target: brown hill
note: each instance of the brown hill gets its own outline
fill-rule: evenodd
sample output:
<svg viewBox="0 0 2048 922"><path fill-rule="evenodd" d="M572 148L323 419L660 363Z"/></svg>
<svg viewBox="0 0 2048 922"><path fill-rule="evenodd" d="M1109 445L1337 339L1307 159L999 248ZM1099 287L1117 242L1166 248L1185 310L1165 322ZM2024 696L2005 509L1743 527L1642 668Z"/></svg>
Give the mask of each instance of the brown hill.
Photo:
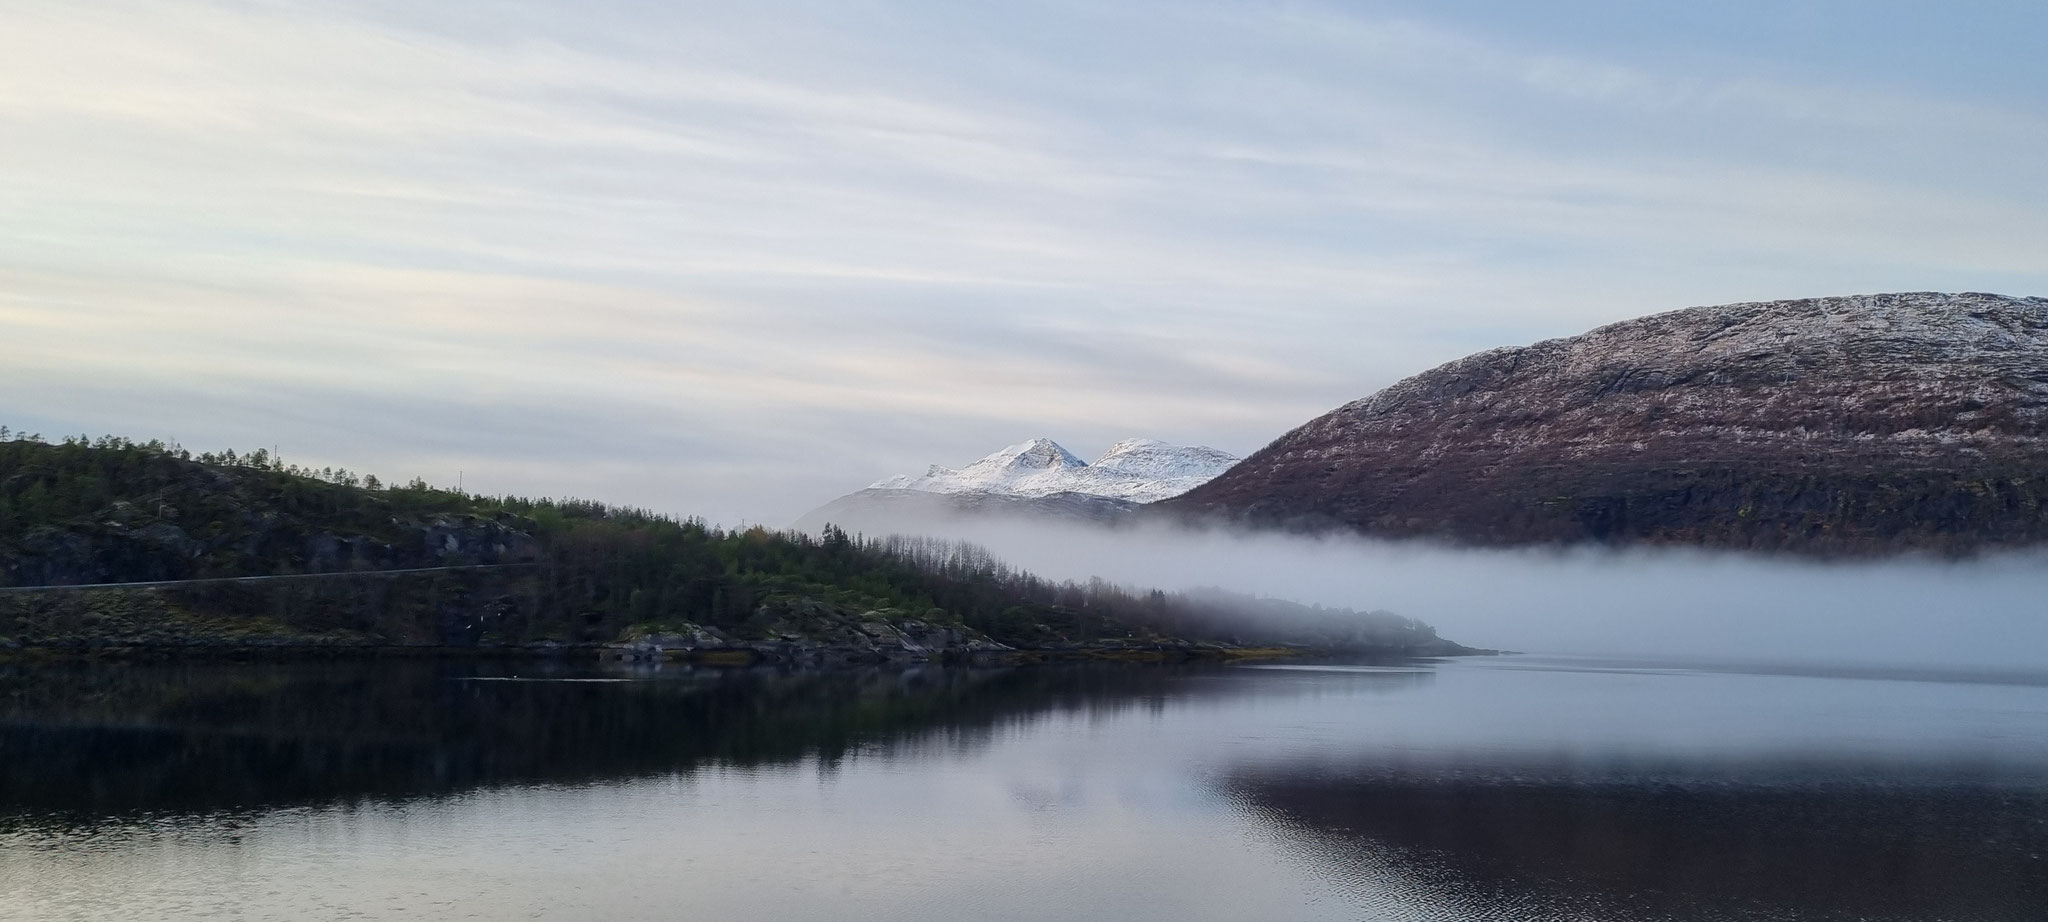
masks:
<svg viewBox="0 0 2048 922"><path fill-rule="evenodd" d="M1302 425L1199 489L1160 505L1182 513L1294 528L1346 530L1490 545L1585 542L1670 544L1831 554L1869 554L1916 550L1956 553L2048 541L2048 299L1977 294L1910 293L1697 307L1605 326L1578 336L1486 351L1417 375Z"/></svg>

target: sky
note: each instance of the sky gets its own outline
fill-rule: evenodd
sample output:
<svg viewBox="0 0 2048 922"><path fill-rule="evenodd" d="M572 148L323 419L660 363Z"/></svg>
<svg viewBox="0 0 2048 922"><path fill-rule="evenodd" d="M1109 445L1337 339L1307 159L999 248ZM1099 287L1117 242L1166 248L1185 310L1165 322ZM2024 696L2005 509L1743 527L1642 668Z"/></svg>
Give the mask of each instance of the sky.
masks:
<svg viewBox="0 0 2048 922"><path fill-rule="evenodd" d="M0 423L31 431L173 439L193 449L276 447L287 461L498 492L591 497L723 522L780 524L867 482L1045 435L1085 457L1133 435L1249 453L1316 414L1455 357L1693 304L1907 290L2048 294L2048 69L2039 65L2048 7L2034 2L1415 3L955 2L152 2L0 2Z"/></svg>

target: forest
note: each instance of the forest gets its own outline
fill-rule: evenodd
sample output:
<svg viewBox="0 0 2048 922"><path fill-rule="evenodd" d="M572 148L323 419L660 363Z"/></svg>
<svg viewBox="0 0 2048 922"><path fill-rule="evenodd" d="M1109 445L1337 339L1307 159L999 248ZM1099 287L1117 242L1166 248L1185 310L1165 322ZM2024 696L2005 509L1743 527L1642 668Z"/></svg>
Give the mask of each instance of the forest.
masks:
<svg viewBox="0 0 2048 922"><path fill-rule="evenodd" d="M741 641L808 633L828 622L912 620L974 632L1005 645L1029 648L1117 641L1163 641L1417 649L1446 647L1430 627L1392 614L1312 607L1215 591L1174 593L1131 589L1101 581L1057 582L1015 570L974 545L903 536L861 537L828 525L818 536L760 528L726 529L705 522L584 500L475 495L415 481L394 485L344 470L302 468L264 451L193 454L177 446L115 437L47 439L0 430L0 642L59 646L193 643L427 645L605 644L645 631L710 628ZM40 587L175 581L181 584L136 589L26 590ZM240 583L195 581L312 574L328 577Z"/></svg>

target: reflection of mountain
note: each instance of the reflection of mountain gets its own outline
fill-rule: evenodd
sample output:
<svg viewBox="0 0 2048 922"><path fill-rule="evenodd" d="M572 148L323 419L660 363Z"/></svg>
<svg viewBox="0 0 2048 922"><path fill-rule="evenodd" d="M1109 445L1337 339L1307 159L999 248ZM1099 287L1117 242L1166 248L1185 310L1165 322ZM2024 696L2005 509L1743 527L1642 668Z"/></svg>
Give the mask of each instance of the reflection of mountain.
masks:
<svg viewBox="0 0 2048 922"><path fill-rule="evenodd" d="M1442 918L1566 918L1596 922L1722 918L1862 920L1889 922L1930 919L2033 920L2048 897L2048 790L1966 785L1785 785L1571 783L1388 774L1367 777L1274 773L1240 774L1227 785L1252 816L1320 865L1318 871L1337 879L1367 882L1366 900L1436 907Z"/></svg>
<svg viewBox="0 0 2048 922"><path fill-rule="evenodd" d="M0 668L0 816L19 811L105 815L137 811L214 810L360 797L398 798L514 783L569 783L686 771L708 761L741 766L785 762L811 755L833 760L859 746L883 744L941 726L970 738L1004 721L1054 712L1118 707L1186 690L1199 669L1133 668L1129 666L780 672L716 670L665 674L645 681L588 681L601 674L520 663L517 679L504 668L472 663L410 662L273 665L137 665L120 668Z"/></svg>

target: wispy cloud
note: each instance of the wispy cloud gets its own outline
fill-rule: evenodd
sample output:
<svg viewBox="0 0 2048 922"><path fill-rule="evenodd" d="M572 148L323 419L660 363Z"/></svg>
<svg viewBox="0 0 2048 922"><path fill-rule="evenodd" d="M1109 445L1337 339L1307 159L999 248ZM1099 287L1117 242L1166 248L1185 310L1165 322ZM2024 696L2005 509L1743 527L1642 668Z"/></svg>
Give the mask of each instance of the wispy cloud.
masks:
<svg viewBox="0 0 2048 922"><path fill-rule="evenodd" d="M2041 289L2048 238L2042 112L1938 84L1760 72L1740 49L1704 45L1681 61L1487 34L1422 7L1372 16L1325 4L1020 5L976 12L910 3L688 9L658 5L139 3L11 6L0 21L0 380L16 418L54 429L174 433L195 445L284 443L304 458L506 489L582 492L728 519L779 520L880 475L1043 433L1086 447L1137 433L1248 450L1316 412L1463 352L1691 303L1897 288Z"/></svg>

